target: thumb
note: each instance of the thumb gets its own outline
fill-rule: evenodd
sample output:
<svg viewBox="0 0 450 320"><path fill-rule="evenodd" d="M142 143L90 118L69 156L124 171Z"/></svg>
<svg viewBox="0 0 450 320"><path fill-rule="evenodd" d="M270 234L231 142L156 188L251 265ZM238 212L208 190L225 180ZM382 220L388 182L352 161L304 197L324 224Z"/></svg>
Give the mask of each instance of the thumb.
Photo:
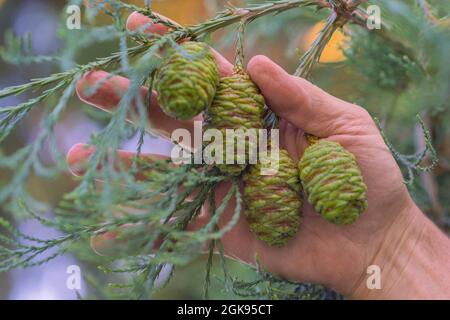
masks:
<svg viewBox="0 0 450 320"><path fill-rule="evenodd" d="M307 132L320 137L327 137L339 134L348 133L352 126L347 125L353 121L357 121L357 127L365 126L360 121L368 121L370 117L366 110L358 106L339 99L327 93L306 80L301 78L290 75L279 66L268 58L264 56L255 56L248 64L247 71L252 79L260 89L270 109L280 117L286 120L295 126Z"/></svg>

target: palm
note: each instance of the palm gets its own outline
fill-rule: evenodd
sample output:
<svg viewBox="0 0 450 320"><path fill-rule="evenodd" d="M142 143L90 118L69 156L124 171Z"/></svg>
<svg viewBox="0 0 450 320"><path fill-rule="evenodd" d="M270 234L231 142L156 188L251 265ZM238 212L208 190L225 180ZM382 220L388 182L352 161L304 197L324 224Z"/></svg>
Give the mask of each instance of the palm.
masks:
<svg viewBox="0 0 450 320"><path fill-rule="evenodd" d="M399 216L396 211L399 207L399 198L408 201L406 190L402 183L402 177L396 163L379 135L375 125L371 128L365 127L362 133L356 122L354 127L347 127L348 134L330 136L329 139L339 142L357 157L369 190L368 194L369 208L354 225L346 226L337 226L323 219L306 200L303 210L303 224L297 235L284 248L271 248L255 238L251 233L243 215L235 227L222 240L226 254L233 258L242 260L253 264L256 254L267 269L283 277L299 281L334 283L335 278L339 277L343 282L342 276L352 270L355 275L363 274L383 242L384 231L390 227ZM307 144L302 131L285 122L280 129L281 144L296 162L300 158ZM233 202L221 223L225 224L233 211ZM218 190L219 196L223 197L229 186L223 185ZM349 277L349 291L354 284L353 277ZM381 203L375 200L381 197L385 200Z"/></svg>

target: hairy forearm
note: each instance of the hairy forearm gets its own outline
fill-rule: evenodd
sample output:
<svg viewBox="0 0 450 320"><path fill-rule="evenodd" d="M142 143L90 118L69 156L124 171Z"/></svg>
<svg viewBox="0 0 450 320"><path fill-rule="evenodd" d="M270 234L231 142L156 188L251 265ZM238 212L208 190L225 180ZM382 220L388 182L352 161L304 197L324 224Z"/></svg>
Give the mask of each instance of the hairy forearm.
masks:
<svg viewBox="0 0 450 320"><path fill-rule="evenodd" d="M414 204L408 213L398 220L395 225L386 236L386 240L383 247L372 262L381 268L381 289L368 289L365 280L361 283L351 296L355 299L450 299L450 239L433 224Z"/></svg>

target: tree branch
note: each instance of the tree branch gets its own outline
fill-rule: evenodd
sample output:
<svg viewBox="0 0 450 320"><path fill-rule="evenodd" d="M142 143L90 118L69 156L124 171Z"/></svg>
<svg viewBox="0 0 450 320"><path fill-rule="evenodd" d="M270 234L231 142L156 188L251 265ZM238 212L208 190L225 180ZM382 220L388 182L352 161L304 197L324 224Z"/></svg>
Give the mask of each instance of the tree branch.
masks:
<svg viewBox="0 0 450 320"><path fill-rule="evenodd" d="M432 12L432 8L430 4L425 0L416 0L419 6L422 10L426 19L432 24L436 24L438 23L438 19L434 16Z"/></svg>

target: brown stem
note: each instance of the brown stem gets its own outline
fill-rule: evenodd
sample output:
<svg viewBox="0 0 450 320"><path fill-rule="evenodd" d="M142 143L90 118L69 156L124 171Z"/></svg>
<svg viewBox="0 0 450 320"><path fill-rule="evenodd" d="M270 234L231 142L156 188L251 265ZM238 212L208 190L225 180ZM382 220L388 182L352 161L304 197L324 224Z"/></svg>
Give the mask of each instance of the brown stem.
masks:
<svg viewBox="0 0 450 320"><path fill-rule="evenodd" d="M444 222L445 214L445 210L441 203L439 199L439 187L436 181L434 173L431 171L426 171L421 173L421 179L426 193L430 201L431 205L431 214L433 219L438 225L442 226ZM420 125L416 125L414 133L414 138L417 151L423 150L426 146L426 142L423 134ZM426 113L422 116L429 129L432 125L431 120L429 115Z"/></svg>
<svg viewBox="0 0 450 320"><path fill-rule="evenodd" d="M438 19L434 16L432 12L432 8L429 3L425 0L417 0L417 2L419 6L422 10L427 20L432 24L436 24L438 23Z"/></svg>

